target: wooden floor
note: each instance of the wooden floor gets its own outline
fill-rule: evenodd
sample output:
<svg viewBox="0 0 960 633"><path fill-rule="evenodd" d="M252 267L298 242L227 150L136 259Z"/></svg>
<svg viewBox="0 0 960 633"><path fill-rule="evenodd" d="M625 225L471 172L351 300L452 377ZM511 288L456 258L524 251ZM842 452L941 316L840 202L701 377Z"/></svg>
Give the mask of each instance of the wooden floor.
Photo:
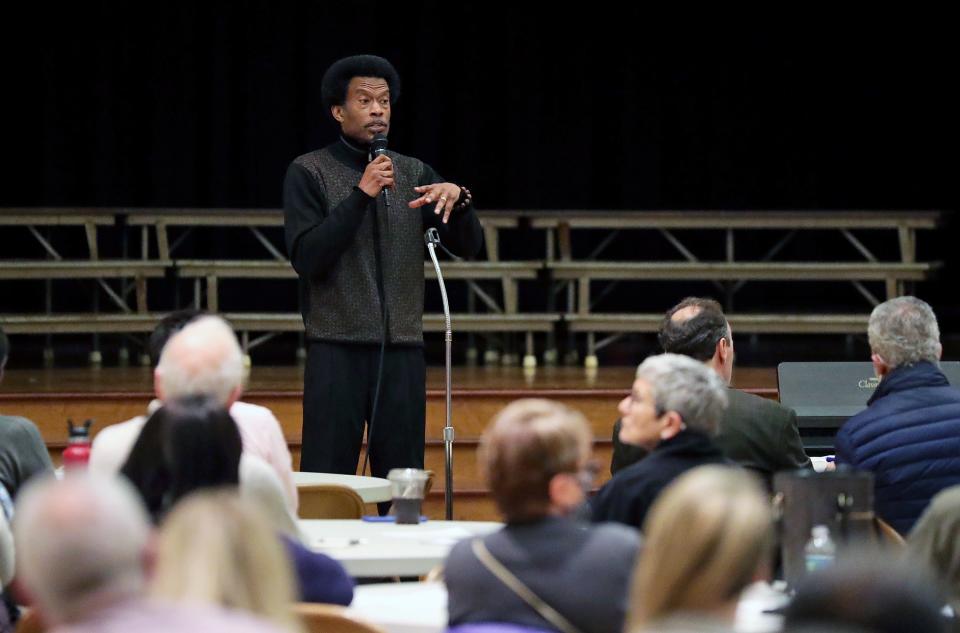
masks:
<svg viewBox="0 0 960 633"><path fill-rule="evenodd" d="M606 367L590 372L582 368L548 367L529 372L514 367L456 367L453 376L453 403L452 418L456 433L454 456L455 519L493 519L497 516L476 465L476 448L481 432L491 418L508 403L521 397L543 397L558 400L583 412L593 429L595 457L603 463L609 463L612 446L610 429L617 416L617 403L629 392L635 367ZM67 442L67 418L77 422L92 418L94 434L104 427L142 414L152 395L152 370L143 367L103 368L8 370L0 389L0 412L9 415L22 415L36 422L56 462ZM280 421L297 469L299 462L302 419L302 368L287 366L252 368L243 400L269 407ZM426 506L428 516L443 517L444 466L442 429L445 424L444 368L430 367L427 376L427 418L426 467L438 472L437 484ZM733 386L776 399L776 371L772 368L744 368L735 371ZM598 485L610 477L606 470L598 480Z"/></svg>
<svg viewBox="0 0 960 633"><path fill-rule="evenodd" d="M615 391L626 394L632 383L635 367L602 367L592 371L577 367L540 367L529 373L518 367L462 367L453 368L453 393L468 391L520 391L524 392L577 391ZM0 402L9 394L84 394L103 393L144 394L152 392L152 370L145 367L128 367L45 369L7 369L0 387ZM257 367L251 369L246 388L248 394L287 392L302 394L303 369L295 366ZM776 390L776 368L737 368L734 373L733 387L754 391ZM427 391L443 391L445 376L444 367L429 367L427 373Z"/></svg>

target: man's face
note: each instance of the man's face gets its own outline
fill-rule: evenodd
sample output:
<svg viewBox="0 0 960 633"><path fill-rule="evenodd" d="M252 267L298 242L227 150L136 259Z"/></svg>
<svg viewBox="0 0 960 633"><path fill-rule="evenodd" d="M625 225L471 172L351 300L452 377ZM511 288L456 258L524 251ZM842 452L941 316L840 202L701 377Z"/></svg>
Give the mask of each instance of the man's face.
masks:
<svg viewBox="0 0 960 633"><path fill-rule="evenodd" d="M631 393L620 402L618 409L622 419L622 424L619 436L620 441L627 444L635 445L651 450L659 444L663 427L663 416L657 414L652 388L645 380L638 378L633 384Z"/></svg>
<svg viewBox="0 0 960 633"><path fill-rule="evenodd" d="M388 135L391 112L389 87L385 79L369 77L353 77L349 83L344 105L333 105L331 111L335 119L339 122L344 136L364 144L370 143L376 134Z"/></svg>

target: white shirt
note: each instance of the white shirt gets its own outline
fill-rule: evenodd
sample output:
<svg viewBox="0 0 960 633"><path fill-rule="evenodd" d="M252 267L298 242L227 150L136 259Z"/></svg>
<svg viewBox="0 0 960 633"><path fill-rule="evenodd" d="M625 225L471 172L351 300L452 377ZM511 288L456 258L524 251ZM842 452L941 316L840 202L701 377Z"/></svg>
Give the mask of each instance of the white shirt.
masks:
<svg viewBox="0 0 960 633"><path fill-rule="evenodd" d="M292 473L292 459L281 429L279 422L269 409L261 406L237 401L232 405L229 412L236 423L242 439L244 452L262 459L275 471L283 487L290 511L295 514L298 506L298 496ZM147 416L138 416L130 420L108 426L100 430L93 440L88 468L93 472L108 475L115 475L121 469L147 420ZM148 415L162 405L155 399L148 407Z"/></svg>

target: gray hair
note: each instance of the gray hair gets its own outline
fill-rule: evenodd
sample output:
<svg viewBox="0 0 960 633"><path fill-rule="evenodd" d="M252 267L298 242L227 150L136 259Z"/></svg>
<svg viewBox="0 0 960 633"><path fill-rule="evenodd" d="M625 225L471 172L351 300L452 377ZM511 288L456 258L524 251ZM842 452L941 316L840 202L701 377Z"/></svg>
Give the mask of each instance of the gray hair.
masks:
<svg viewBox="0 0 960 633"><path fill-rule="evenodd" d="M704 364L688 356L667 353L649 357L638 367L636 376L649 384L653 394L655 406L658 412L673 411L678 413L687 427L714 435L728 403L725 384L715 371Z"/></svg>
<svg viewBox="0 0 960 633"><path fill-rule="evenodd" d="M62 481L49 476L29 483L18 497L14 525L18 559L18 576L36 600L41 612L55 624L74 621L101 596L114 595L119 596L138 595L145 590L144 555L151 532L149 520L142 503L130 484L121 478L69 473Z"/></svg>
<svg viewBox="0 0 960 633"><path fill-rule="evenodd" d="M872 352L878 355L892 368L924 361L938 364L941 350L939 328L933 309L925 302L913 296L904 296L889 300L877 306L871 314L868 326L868 338Z"/></svg>
<svg viewBox="0 0 960 633"><path fill-rule="evenodd" d="M235 334L225 320L216 316L204 316L192 321L170 339L163 349L156 371L156 377L163 392L163 400L169 400L196 395L207 395L213 397L219 404L226 406L231 396L242 384L244 374L243 357Z"/></svg>

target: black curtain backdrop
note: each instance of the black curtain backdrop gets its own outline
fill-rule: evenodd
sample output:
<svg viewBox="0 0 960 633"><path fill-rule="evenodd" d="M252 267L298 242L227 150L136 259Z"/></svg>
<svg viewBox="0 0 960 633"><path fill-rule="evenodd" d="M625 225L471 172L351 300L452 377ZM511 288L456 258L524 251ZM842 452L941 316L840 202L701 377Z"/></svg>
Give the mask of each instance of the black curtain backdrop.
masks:
<svg viewBox="0 0 960 633"><path fill-rule="evenodd" d="M558 17L555 4L517 11L524 3L348 3L304 2L86 3L34 9L31 15L10 19L5 93L7 177L0 202L6 204L279 207L282 176L291 158L331 141L335 133L320 105L320 76L332 61L352 53L373 52L391 58L404 79L403 95L395 111L391 147L426 160L450 179L470 185L485 208L938 208L949 206L956 170L955 43L934 15L916 27L893 21L884 29L853 22L848 28L829 20L783 16L753 25L654 18L636 4L588 3Z"/></svg>
<svg viewBox="0 0 960 633"><path fill-rule="evenodd" d="M667 209L954 209L957 167L956 37L946 16L861 15L841 21L834 15L771 14L762 16L654 16L644 4L604 2L579 3L566 10L560 4L420 2L198 2L91 2L37 7L6 17L4 44L4 174L0 205L219 207L278 207L284 170L294 157L332 141L336 134L320 104L320 78L330 62L352 53L373 52L391 59L403 78L403 93L394 113L390 147L429 162L448 179L471 187L480 208ZM920 248L957 267L949 239L956 220L924 241ZM930 290L936 301L956 304L951 287L941 282Z"/></svg>

